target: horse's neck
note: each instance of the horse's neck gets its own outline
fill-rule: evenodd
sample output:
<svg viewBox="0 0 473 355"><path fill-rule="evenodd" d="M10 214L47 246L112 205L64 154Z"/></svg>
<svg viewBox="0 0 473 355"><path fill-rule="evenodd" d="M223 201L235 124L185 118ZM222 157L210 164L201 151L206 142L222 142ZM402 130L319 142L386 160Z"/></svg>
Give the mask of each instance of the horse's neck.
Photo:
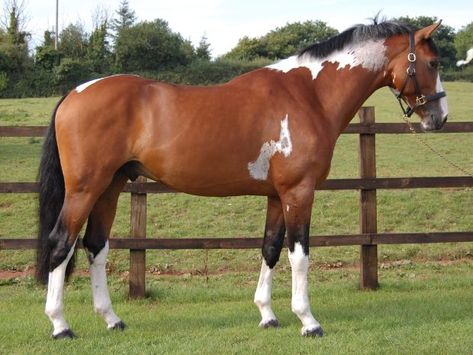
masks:
<svg viewBox="0 0 473 355"><path fill-rule="evenodd" d="M340 133L348 124L366 99L378 88L385 85L384 69L388 60L386 53L387 48L383 40L369 40L363 42L347 45L344 49L332 52L326 58L318 58L310 53L292 57L269 66L268 68L288 73L293 69L300 68L305 68L309 69L314 90L315 99L320 107L319 113L323 114L325 119L331 120L334 127Z"/></svg>
<svg viewBox="0 0 473 355"><path fill-rule="evenodd" d="M331 121L332 125L339 134L344 130L363 104L373 92L385 85L384 70L376 71L369 71L359 68L338 70L329 78L327 78L325 83L314 81L314 86L316 98L320 103L325 119Z"/></svg>

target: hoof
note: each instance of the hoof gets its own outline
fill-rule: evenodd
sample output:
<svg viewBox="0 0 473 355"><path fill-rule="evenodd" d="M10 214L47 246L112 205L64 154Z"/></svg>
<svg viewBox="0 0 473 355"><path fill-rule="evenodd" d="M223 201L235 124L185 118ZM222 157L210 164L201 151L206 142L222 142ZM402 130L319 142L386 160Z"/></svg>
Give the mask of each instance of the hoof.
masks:
<svg viewBox="0 0 473 355"><path fill-rule="evenodd" d="M119 330L123 331L126 327L125 323L122 321L120 321L118 322L113 325L108 327L109 330Z"/></svg>
<svg viewBox="0 0 473 355"><path fill-rule="evenodd" d="M301 334L302 332L302 336L309 337L320 337L324 336L324 334L323 329L319 326L315 328L305 329L303 327Z"/></svg>
<svg viewBox="0 0 473 355"><path fill-rule="evenodd" d="M269 328L278 328L280 325L277 319L271 319L271 320L263 322L263 320L259 325L259 327L262 328L266 329Z"/></svg>
<svg viewBox="0 0 473 355"><path fill-rule="evenodd" d="M67 329L55 335L53 333L52 338L56 340L63 339L71 339L76 338L75 334L69 329Z"/></svg>

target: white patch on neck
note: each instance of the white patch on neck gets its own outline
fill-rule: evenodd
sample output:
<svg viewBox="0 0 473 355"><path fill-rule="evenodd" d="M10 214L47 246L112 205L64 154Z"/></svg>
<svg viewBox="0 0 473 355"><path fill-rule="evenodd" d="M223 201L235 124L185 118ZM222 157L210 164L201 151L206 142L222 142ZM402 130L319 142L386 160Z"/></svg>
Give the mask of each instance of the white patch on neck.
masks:
<svg viewBox="0 0 473 355"><path fill-rule="evenodd" d="M345 69L348 65L348 69L361 65L365 69L371 71L377 71L383 68L387 61L385 54L386 48L383 41L368 40L360 43L349 45L342 50L336 51L332 53L326 58L312 58L309 53L301 56L293 56L281 61L268 66L267 68L280 71L286 73L293 69L304 67L310 69L314 81L322 70L325 63L338 63L338 70Z"/></svg>
<svg viewBox="0 0 473 355"><path fill-rule="evenodd" d="M441 114L442 118L446 117L448 114L448 105L446 96L439 99L439 101L441 110ZM436 92L438 93L444 91L443 88L440 77L440 75L438 75L436 85Z"/></svg>
<svg viewBox="0 0 473 355"><path fill-rule="evenodd" d="M252 177L257 180L266 180L267 178L270 166L270 159L278 152L283 154L287 158L291 154L292 150L292 143L288 126L288 113L285 118L281 122L281 128L279 140L276 142L272 140L263 144L260 150L260 153L256 161L248 163L248 169L251 176Z"/></svg>

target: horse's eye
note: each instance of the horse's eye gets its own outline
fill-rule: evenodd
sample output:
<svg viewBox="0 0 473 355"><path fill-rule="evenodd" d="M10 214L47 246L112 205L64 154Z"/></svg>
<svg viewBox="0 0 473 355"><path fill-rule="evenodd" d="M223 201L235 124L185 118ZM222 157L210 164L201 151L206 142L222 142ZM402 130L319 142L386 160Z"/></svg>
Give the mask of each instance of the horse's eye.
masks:
<svg viewBox="0 0 473 355"><path fill-rule="evenodd" d="M437 69L439 65L439 64L438 60L433 60L429 62L429 67L433 69Z"/></svg>

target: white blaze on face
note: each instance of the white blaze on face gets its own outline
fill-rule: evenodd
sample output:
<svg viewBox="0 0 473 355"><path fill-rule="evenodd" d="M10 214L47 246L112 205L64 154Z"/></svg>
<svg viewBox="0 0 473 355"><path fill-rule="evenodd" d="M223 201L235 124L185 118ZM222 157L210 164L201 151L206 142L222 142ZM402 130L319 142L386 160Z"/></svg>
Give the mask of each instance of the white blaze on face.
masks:
<svg viewBox="0 0 473 355"><path fill-rule="evenodd" d="M272 140L263 144L260 150L260 153L256 161L248 163L248 169L251 176L257 180L266 180L269 172L271 158L277 153L282 153L287 159L292 151L292 143L288 123L288 113L285 118L281 122L281 128L279 140L275 141Z"/></svg>
<svg viewBox="0 0 473 355"><path fill-rule="evenodd" d="M445 97L443 97L439 99L440 108L441 112L441 118L444 119L447 117L448 113L448 107L447 98ZM438 93L444 91L443 88L440 77L440 75L437 76L436 88L436 92Z"/></svg>
<svg viewBox="0 0 473 355"><path fill-rule="evenodd" d="M348 67L348 69L361 65L365 69L371 71L377 71L382 69L387 62L385 54L386 48L383 41L366 40L366 41L349 45L342 50L335 51L326 58L312 58L309 53L301 56L294 56L271 65L267 66L267 68L280 71L286 73L293 69L304 67L310 69L314 81L322 70L325 63L338 63L338 70L344 69Z"/></svg>

